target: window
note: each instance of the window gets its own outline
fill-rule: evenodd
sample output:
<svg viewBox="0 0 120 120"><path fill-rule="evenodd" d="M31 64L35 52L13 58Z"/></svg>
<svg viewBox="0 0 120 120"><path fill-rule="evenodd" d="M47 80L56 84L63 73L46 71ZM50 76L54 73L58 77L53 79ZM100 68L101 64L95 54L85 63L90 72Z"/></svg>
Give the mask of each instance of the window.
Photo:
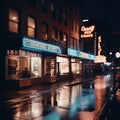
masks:
<svg viewBox="0 0 120 120"><path fill-rule="evenodd" d="M41 59L38 57L31 57L31 77L40 77L41 75Z"/></svg>
<svg viewBox="0 0 120 120"><path fill-rule="evenodd" d="M65 32L63 35L63 41L67 41L68 40L68 36Z"/></svg>
<svg viewBox="0 0 120 120"><path fill-rule="evenodd" d="M28 71L30 71L30 66L29 62L30 64L30 59L27 57L21 57L17 55L9 55L11 56L7 56L6 61L7 59L7 63L6 66L7 64L6 69L7 67L6 72L6 79L9 79L12 80L10 79L15 80L13 79L18 80L22 78L30 77L30 75ZM24 70L26 70L26 72L24 75Z"/></svg>
<svg viewBox="0 0 120 120"><path fill-rule="evenodd" d="M66 27L67 25L67 15L64 11L63 16L63 23Z"/></svg>
<svg viewBox="0 0 120 120"><path fill-rule="evenodd" d="M52 29L52 37L51 35L52 39L57 39L58 38L57 34L58 36L57 31L57 30L54 26Z"/></svg>
<svg viewBox="0 0 120 120"><path fill-rule="evenodd" d="M18 11L17 11L13 9L9 9L9 31L11 32L18 33L19 21L19 16Z"/></svg>
<svg viewBox="0 0 120 120"><path fill-rule="evenodd" d="M56 18L56 14L55 5L56 4L52 3L50 5L50 10L52 14L52 18L56 19L54 18Z"/></svg>
<svg viewBox="0 0 120 120"><path fill-rule="evenodd" d="M61 16L62 12L61 14L61 8L56 8L56 17L57 21L61 23Z"/></svg>
<svg viewBox="0 0 120 120"><path fill-rule="evenodd" d="M20 80L24 78L37 77L42 77L42 62L41 64L42 60L42 56L39 54L32 52L21 50L7 50L6 63L6 73L5 73L7 81L8 80Z"/></svg>
<svg viewBox="0 0 120 120"><path fill-rule="evenodd" d="M71 20L71 30L74 30L74 21L72 17Z"/></svg>
<svg viewBox="0 0 120 120"><path fill-rule="evenodd" d="M73 48L75 48L73 46L74 42L74 38L72 36L70 42L70 47Z"/></svg>
<svg viewBox="0 0 120 120"><path fill-rule="evenodd" d="M34 39L35 35L35 19L30 17L28 17L28 35L29 37L33 37Z"/></svg>
<svg viewBox="0 0 120 120"><path fill-rule="evenodd" d="M44 22L42 22L41 33L41 37L43 40L47 40L48 38L48 24Z"/></svg>
<svg viewBox="0 0 120 120"><path fill-rule="evenodd" d="M78 48L77 47L77 39L74 38L74 49Z"/></svg>
<svg viewBox="0 0 120 120"><path fill-rule="evenodd" d="M71 40L70 44L71 48L76 49L77 49L77 39L76 39L73 37L71 37Z"/></svg>
<svg viewBox="0 0 120 120"><path fill-rule="evenodd" d="M44 14L45 13L47 12L47 4L46 0L41 0L41 10Z"/></svg>
<svg viewBox="0 0 120 120"><path fill-rule="evenodd" d="M62 31L59 30L58 33L58 39L59 41L63 41L63 35Z"/></svg>

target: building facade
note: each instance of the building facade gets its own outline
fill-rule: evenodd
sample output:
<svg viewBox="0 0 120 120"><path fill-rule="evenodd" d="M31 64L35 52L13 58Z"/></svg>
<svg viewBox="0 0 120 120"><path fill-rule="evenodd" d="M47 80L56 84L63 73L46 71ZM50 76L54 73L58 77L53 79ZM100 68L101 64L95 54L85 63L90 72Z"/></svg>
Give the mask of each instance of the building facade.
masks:
<svg viewBox="0 0 120 120"><path fill-rule="evenodd" d="M1 31L1 40L4 42L1 46L0 70L1 74L0 78L3 85L7 87L23 87L38 84L38 83L42 84L48 82L56 82L60 80L64 80L73 78L78 77L82 75L83 67L82 62L87 60L91 62L95 59L94 55L86 53L81 50L80 36L79 34L80 24L79 5L77 0L73 1L62 0L27 0L23 1L23 0L19 1L13 0L5 0L2 4L2 10L0 11L1 19L2 17L0 24L2 29Z"/></svg>

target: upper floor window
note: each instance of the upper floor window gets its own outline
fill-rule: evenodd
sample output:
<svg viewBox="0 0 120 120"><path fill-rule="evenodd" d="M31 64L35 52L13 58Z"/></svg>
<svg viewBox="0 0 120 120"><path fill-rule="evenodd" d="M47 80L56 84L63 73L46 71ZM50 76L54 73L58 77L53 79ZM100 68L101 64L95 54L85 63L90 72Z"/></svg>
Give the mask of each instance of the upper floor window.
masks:
<svg viewBox="0 0 120 120"><path fill-rule="evenodd" d="M63 23L66 27L67 25L67 15L64 11L63 16Z"/></svg>
<svg viewBox="0 0 120 120"><path fill-rule="evenodd" d="M74 39L73 43L74 41L73 45L74 49L77 49L77 39L74 38Z"/></svg>
<svg viewBox="0 0 120 120"><path fill-rule="evenodd" d="M63 41L67 41L68 39L68 34L64 33L63 36Z"/></svg>
<svg viewBox="0 0 120 120"><path fill-rule="evenodd" d="M34 39L35 35L35 19L31 17L28 17L28 35L29 37L33 37Z"/></svg>
<svg viewBox="0 0 120 120"><path fill-rule="evenodd" d="M55 20L56 16L55 4L53 3L50 4L50 10L52 15L52 19L53 17Z"/></svg>
<svg viewBox="0 0 120 120"><path fill-rule="evenodd" d="M52 34L51 38L57 40L58 39L58 35L57 30L54 26L52 29Z"/></svg>
<svg viewBox="0 0 120 120"><path fill-rule="evenodd" d="M72 17L71 20L71 30L74 30L74 21Z"/></svg>
<svg viewBox="0 0 120 120"><path fill-rule="evenodd" d="M70 47L73 48L74 48L74 39L75 38L71 37L70 42Z"/></svg>
<svg viewBox="0 0 120 120"><path fill-rule="evenodd" d="M47 4L46 0L41 0L41 10L44 14L45 13L47 12Z"/></svg>
<svg viewBox="0 0 120 120"><path fill-rule="evenodd" d="M58 32L58 39L59 41L63 41L63 33L60 29Z"/></svg>
<svg viewBox="0 0 120 120"><path fill-rule="evenodd" d="M40 37L44 40L47 40L48 38L48 24L44 22L42 22L41 33L42 36Z"/></svg>
<svg viewBox="0 0 120 120"><path fill-rule="evenodd" d="M11 32L18 33L19 23L19 16L18 11L15 10L10 8L9 11L9 31Z"/></svg>
<svg viewBox="0 0 120 120"><path fill-rule="evenodd" d="M61 8L57 7L59 8L56 8L56 18L58 22L61 22L61 17L62 11L61 13Z"/></svg>

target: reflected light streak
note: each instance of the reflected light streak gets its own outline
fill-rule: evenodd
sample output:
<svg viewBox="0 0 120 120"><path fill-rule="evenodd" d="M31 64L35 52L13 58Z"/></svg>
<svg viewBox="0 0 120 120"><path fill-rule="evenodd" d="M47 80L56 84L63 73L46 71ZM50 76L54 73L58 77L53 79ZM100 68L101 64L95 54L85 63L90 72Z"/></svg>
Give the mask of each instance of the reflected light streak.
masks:
<svg viewBox="0 0 120 120"><path fill-rule="evenodd" d="M42 104L38 103L35 103L33 100L31 104L32 115L35 117L42 115L43 109L43 108Z"/></svg>
<svg viewBox="0 0 120 120"><path fill-rule="evenodd" d="M104 80L103 76L97 76L95 82L94 81L95 85L94 85L96 89L99 89L106 88L106 84Z"/></svg>
<svg viewBox="0 0 120 120"><path fill-rule="evenodd" d="M77 117L81 120L94 120L95 118L95 112L94 111L92 112L83 111L79 112L79 117Z"/></svg>
<svg viewBox="0 0 120 120"><path fill-rule="evenodd" d="M70 94L69 89L68 87L65 88L64 86L64 89L60 89L57 93L57 100L58 106L67 107L69 107L70 102L69 99Z"/></svg>

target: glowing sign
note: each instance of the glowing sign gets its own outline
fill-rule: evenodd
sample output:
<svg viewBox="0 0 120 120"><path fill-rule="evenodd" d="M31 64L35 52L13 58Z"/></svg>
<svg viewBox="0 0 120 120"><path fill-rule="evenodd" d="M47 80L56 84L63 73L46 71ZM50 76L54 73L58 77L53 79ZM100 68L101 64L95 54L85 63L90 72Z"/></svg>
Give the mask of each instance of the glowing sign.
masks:
<svg viewBox="0 0 120 120"><path fill-rule="evenodd" d="M26 49L34 51L39 51L37 52L44 51L46 52L59 53L57 54L61 53L61 50L59 46L54 45L46 43L45 43L28 38L24 37L23 36L22 42L23 48Z"/></svg>
<svg viewBox="0 0 120 120"><path fill-rule="evenodd" d="M83 34L81 34L81 38L86 38L93 37L93 32L92 34L93 30L94 32L95 26L91 25L93 26L88 27L82 26L81 28L81 32L82 30Z"/></svg>
<svg viewBox="0 0 120 120"><path fill-rule="evenodd" d="M100 54L102 50L101 46L100 42L101 44L101 36L99 36L98 39L98 56L96 56L96 61L95 59L94 63L101 63L101 62L105 63L106 61L106 57L105 56Z"/></svg>
<svg viewBox="0 0 120 120"><path fill-rule="evenodd" d="M90 54L80 51L69 48L68 49L68 55L69 55L81 58L86 59L95 60L96 58L94 55Z"/></svg>
<svg viewBox="0 0 120 120"><path fill-rule="evenodd" d="M98 39L98 55L99 57L102 50L101 45L101 43L100 45L101 41L101 36L99 36Z"/></svg>

